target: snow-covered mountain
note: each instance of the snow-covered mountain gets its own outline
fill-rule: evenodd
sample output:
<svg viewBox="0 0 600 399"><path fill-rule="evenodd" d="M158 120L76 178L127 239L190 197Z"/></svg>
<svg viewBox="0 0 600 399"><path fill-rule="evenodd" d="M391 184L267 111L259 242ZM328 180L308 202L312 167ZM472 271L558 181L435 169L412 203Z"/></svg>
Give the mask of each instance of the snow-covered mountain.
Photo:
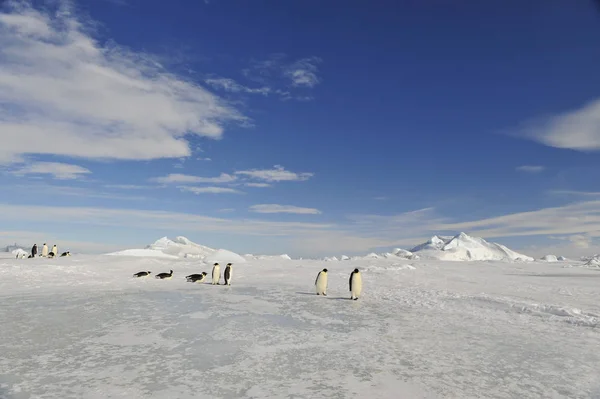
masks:
<svg viewBox="0 0 600 399"><path fill-rule="evenodd" d="M440 236L434 236L428 241L413 248L410 252L417 253L422 257L442 260L457 261L505 260L506 261L533 261L533 258L516 252L511 250L505 246L500 244L488 242L482 238L470 236L462 232L454 237Z"/></svg>

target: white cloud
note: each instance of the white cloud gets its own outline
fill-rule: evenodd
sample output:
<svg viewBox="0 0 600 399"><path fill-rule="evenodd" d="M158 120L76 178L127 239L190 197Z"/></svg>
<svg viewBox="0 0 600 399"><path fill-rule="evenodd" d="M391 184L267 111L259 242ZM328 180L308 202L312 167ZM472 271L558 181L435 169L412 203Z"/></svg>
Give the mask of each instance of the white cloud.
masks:
<svg viewBox="0 0 600 399"><path fill-rule="evenodd" d="M322 61L319 57L311 57L307 58L301 59L287 66L284 70L284 75L291 80L293 86L302 86L311 88L318 84L320 81L317 75L318 69L316 65Z"/></svg>
<svg viewBox="0 0 600 399"><path fill-rule="evenodd" d="M166 176L153 178L149 180L151 181L163 184L178 183L227 183L235 181L237 177L224 173L216 177L202 177L190 175L180 174L170 174Z"/></svg>
<svg viewBox="0 0 600 399"><path fill-rule="evenodd" d="M251 183L245 183L244 185L248 187L264 188L271 187L272 187L272 185L268 183L255 183L249 182Z"/></svg>
<svg viewBox="0 0 600 399"><path fill-rule="evenodd" d="M40 174L45 174L52 175L55 179L64 180L71 180L80 178L87 174L91 173L91 171L78 165L54 162L35 162L11 171L9 173L18 176L23 176L31 174L39 175Z"/></svg>
<svg viewBox="0 0 600 399"><path fill-rule="evenodd" d="M311 234L317 231L332 229L335 225L319 223L291 222L276 222L251 219L230 219L211 217L188 213L146 210L80 207L37 206L0 204L0 213L6 221L10 220L22 222L28 221L56 223L58 221L71 224L109 226L121 226L133 228L153 229L159 231L166 230L178 232L184 231L225 232L232 234L260 236L292 236L296 234Z"/></svg>
<svg viewBox="0 0 600 399"><path fill-rule="evenodd" d="M65 196L87 198L98 198L118 200L137 201L146 201L149 199L144 196L140 196L122 195L104 191L81 187L77 187L61 185L54 185L39 183L31 183L33 184L21 185L11 185L11 189L14 193L19 194L24 196L29 195L42 195L44 199L50 196Z"/></svg>
<svg viewBox="0 0 600 399"><path fill-rule="evenodd" d="M157 186L138 185L132 184L105 184L103 187L116 189L131 190L155 189L159 187Z"/></svg>
<svg viewBox="0 0 600 399"><path fill-rule="evenodd" d="M212 159L207 157L205 158L200 157L196 158L197 160L202 161L211 161Z"/></svg>
<svg viewBox="0 0 600 399"><path fill-rule="evenodd" d="M516 168L517 171L529 173L540 173L545 170L545 166L533 165L524 165Z"/></svg>
<svg viewBox="0 0 600 399"><path fill-rule="evenodd" d="M304 214L321 214L322 212L317 209L313 208L307 208L287 205L271 204L259 204L248 207L251 212L262 213L281 213Z"/></svg>
<svg viewBox="0 0 600 399"><path fill-rule="evenodd" d="M230 188L218 187L206 187L184 186L178 186L177 188L184 192L188 192L196 194L202 194L206 193L215 194L244 194L240 191L235 189Z"/></svg>
<svg viewBox="0 0 600 399"><path fill-rule="evenodd" d="M238 175L243 175L252 178L262 180L269 182L290 181L304 181L308 179L313 176L313 173L297 173L285 170L281 165L275 165L273 169L264 169L260 170L256 169L243 171L236 171L235 174Z"/></svg>
<svg viewBox="0 0 600 399"><path fill-rule="evenodd" d="M585 197L600 197L600 192L588 192L584 191L568 190L549 190L547 193L554 195L576 196Z"/></svg>
<svg viewBox="0 0 600 399"><path fill-rule="evenodd" d="M222 213L230 213L235 211L235 209L233 208L225 208L217 210L217 212Z"/></svg>
<svg viewBox="0 0 600 399"><path fill-rule="evenodd" d="M465 222L441 224L436 227L441 229L465 231L471 231L483 236L496 237L551 235L591 234L593 236L600 236L600 200L573 203L558 207L544 208L533 211L508 214L495 217Z"/></svg>
<svg viewBox="0 0 600 399"><path fill-rule="evenodd" d="M191 153L185 134L217 138L221 137L226 122L249 123L248 119L219 98L203 88L165 70L148 55L111 44L102 45L91 37L89 28L75 16L66 0L59 0L60 8L58 13L43 12L33 9L24 1L11 2L8 11L0 12L0 129L3 133L0 151L0 162L10 163L22 160L23 154L54 154L83 158L145 160L169 157L188 157Z"/></svg>
<svg viewBox="0 0 600 399"><path fill-rule="evenodd" d="M260 95L266 96L271 93L271 88L266 86L259 88L253 89L242 85L238 83L232 79L226 78L213 78L211 79L206 79L205 83L216 89L237 93L262 94Z"/></svg>
<svg viewBox="0 0 600 399"><path fill-rule="evenodd" d="M578 109L565 112L561 114L544 118L540 118L526 123L519 133L525 137L551 147L576 150L581 151L593 151L600 150L600 98L590 102Z"/></svg>
<svg viewBox="0 0 600 399"><path fill-rule="evenodd" d="M269 86L276 87L279 85L281 87L312 88L322 81L318 76L318 69L317 65L322 62L321 58L314 56L304 58L293 61L287 61L288 56L282 53L276 53L269 56L266 60L258 61L252 61L250 67L243 70L243 74L249 79L265 84L269 81ZM293 99L300 101L310 101L314 97L305 95L296 96L288 90L281 89L272 89L271 92L279 95L281 99L285 101ZM243 88L238 88L232 82L228 82L231 87L243 92Z"/></svg>

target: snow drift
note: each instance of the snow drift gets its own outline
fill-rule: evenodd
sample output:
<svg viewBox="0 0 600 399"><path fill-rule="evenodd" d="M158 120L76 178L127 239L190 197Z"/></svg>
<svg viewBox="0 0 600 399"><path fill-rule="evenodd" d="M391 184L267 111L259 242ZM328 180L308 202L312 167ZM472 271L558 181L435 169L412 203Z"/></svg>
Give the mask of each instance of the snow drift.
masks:
<svg viewBox="0 0 600 399"><path fill-rule="evenodd" d="M543 257L542 256L541 260L547 262L557 262L558 260L558 258L554 255L547 255Z"/></svg>
<svg viewBox="0 0 600 399"><path fill-rule="evenodd" d="M476 261L491 260L514 261L533 261L533 258L513 251L503 245L495 243L488 242L482 238L476 237L472 237L463 232L453 237L441 236L434 236L428 241L413 248L410 252L417 253L423 257L441 260L454 261Z"/></svg>

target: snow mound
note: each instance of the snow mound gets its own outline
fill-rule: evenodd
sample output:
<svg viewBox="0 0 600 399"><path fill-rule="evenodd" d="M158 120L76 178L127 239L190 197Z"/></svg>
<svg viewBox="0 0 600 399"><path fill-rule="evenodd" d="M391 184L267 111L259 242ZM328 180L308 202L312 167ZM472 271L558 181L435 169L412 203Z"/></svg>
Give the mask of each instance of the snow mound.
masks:
<svg viewBox="0 0 600 399"><path fill-rule="evenodd" d="M563 256L560 256L556 259L559 261L567 261L568 259Z"/></svg>
<svg viewBox="0 0 600 399"><path fill-rule="evenodd" d="M195 258L202 259L209 255L213 254L216 250L212 248L195 243L183 236L179 236L172 240L167 237L163 237L146 247L146 249L157 250L167 254L183 258Z"/></svg>
<svg viewBox="0 0 600 399"><path fill-rule="evenodd" d="M177 259L179 257L165 253L163 251L156 249L151 249L145 248L147 249L131 249L105 254L112 256L119 256L142 257L150 257L170 259Z"/></svg>
<svg viewBox="0 0 600 399"><path fill-rule="evenodd" d="M345 255L342 255L340 259L341 260L343 261L350 260L350 257Z"/></svg>
<svg viewBox="0 0 600 399"><path fill-rule="evenodd" d="M521 254L511 250L503 245L495 243L491 243L479 237L472 237L463 232L453 237L434 236L426 242L413 248L411 252L417 252L424 257L441 260L454 261L477 261L492 260L515 261L533 261L534 259L526 255Z"/></svg>
<svg viewBox="0 0 600 399"><path fill-rule="evenodd" d="M292 260L292 259L289 255L285 254L279 255L262 255L244 254L243 257L248 259L255 260Z"/></svg>
<svg viewBox="0 0 600 399"><path fill-rule="evenodd" d="M596 268L600 267L600 257L596 256L592 257L589 261L584 264L585 267Z"/></svg>
<svg viewBox="0 0 600 399"><path fill-rule="evenodd" d="M238 254L224 249L220 249L209 255L202 260L207 263L245 263L246 259Z"/></svg>
<svg viewBox="0 0 600 399"><path fill-rule="evenodd" d="M28 256L29 253L24 250L20 248L18 248L11 251L12 255L19 256L19 257L23 255Z"/></svg>
<svg viewBox="0 0 600 399"><path fill-rule="evenodd" d="M323 261L338 261L338 259L334 256L332 257L327 257L323 258Z"/></svg>
<svg viewBox="0 0 600 399"><path fill-rule="evenodd" d="M558 258L554 255L547 255L543 257L542 256L541 260L547 262L557 262L558 260Z"/></svg>
<svg viewBox="0 0 600 399"><path fill-rule="evenodd" d="M4 252L11 253L15 250L19 249L23 249L25 247L21 245L19 245L16 243L13 245L7 245L4 250Z"/></svg>
<svg viewBox="0 0 600 399"><path fill-rule="evenodd" d="M395 256L407 259L419 259L419 256L407 250L399 248L395 248L392 252Z"/></svg>

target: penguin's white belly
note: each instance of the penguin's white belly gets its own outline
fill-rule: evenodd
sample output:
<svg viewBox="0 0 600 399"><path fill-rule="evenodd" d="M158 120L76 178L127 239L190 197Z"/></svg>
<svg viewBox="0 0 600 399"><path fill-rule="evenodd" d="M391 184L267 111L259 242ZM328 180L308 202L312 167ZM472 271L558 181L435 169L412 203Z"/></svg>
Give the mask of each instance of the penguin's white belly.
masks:
<svg viewBox="0 0 600 399"><path fill-rule="evenodd" d="M219 282L220 276L220 269L219 267L215 267L213 270L212 279L212 283L215 284Z"/></svg>
<svg viewBox="0 0 600 399"><path fill-rule="evenodd" d="M321 273L318 278L317 280L316 287L316 293L319 294L326 294L327 284L327 274Z"/></svg>
<svg viewBox="0 0 600 399"><path fill-rule="evenodd" d="M352 289L351 293L353 297L357 297L361 295L362 289L362 280L360 276L354 276L352 282Z"/></svg>
<svg viewBox="0 0 600 399"><path fill-rule="evenodd" d="M42 256L45 257L48 255L48 247L46 246L44 246L42 250Z"/></svg>

